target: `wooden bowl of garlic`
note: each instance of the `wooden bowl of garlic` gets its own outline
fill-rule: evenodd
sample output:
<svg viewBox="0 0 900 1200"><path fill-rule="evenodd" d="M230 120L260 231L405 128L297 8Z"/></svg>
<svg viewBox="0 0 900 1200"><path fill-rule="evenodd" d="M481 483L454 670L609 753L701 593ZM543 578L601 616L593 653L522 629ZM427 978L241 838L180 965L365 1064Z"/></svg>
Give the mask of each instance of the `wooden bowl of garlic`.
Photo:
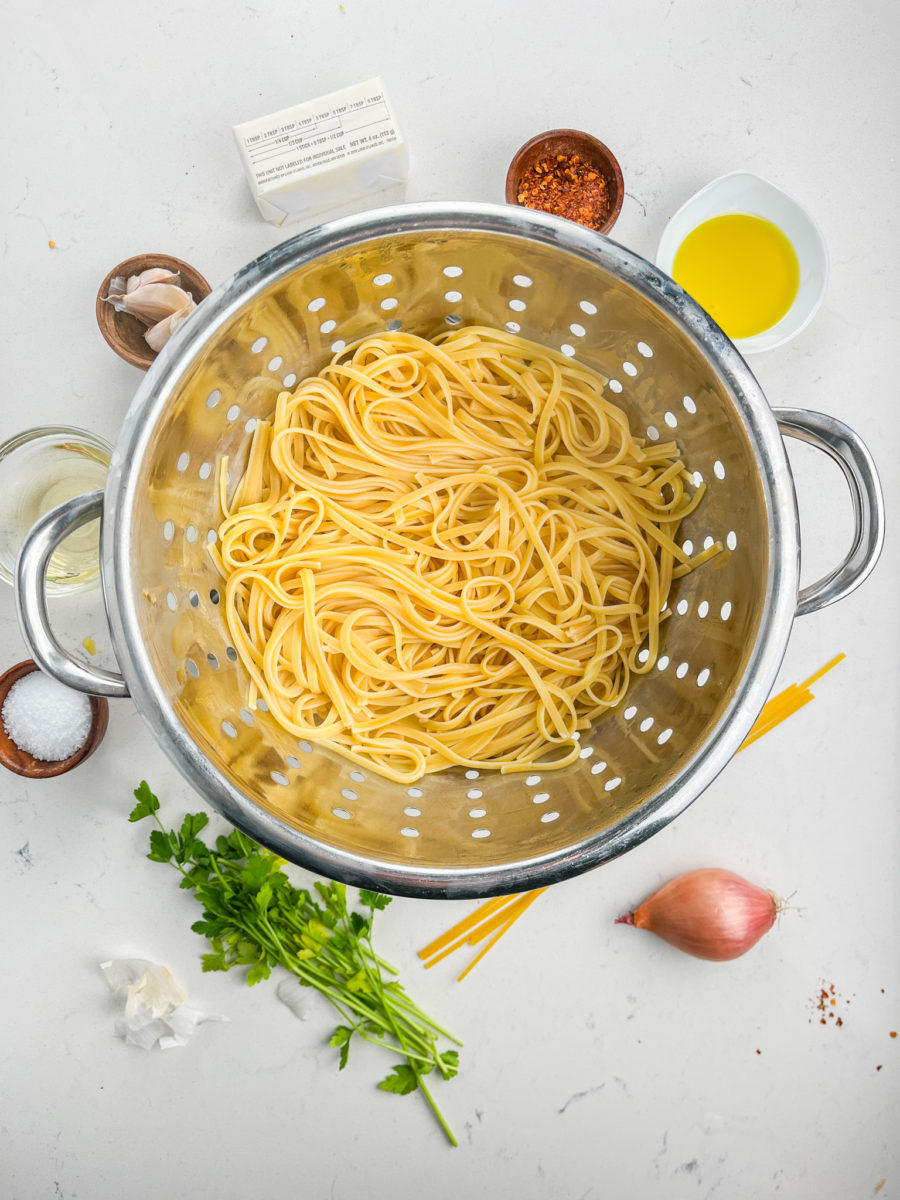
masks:
<svg viewBox="0 0 900 1200"><path fill-rule="evenodd" d="M124 360L143 370L148 369L165 343L178 326L211 291L209 283L198 271L178 258L162 254L142 254L122 261L108 273L97 292L96 317L100 332L110 347Z"/></svg>

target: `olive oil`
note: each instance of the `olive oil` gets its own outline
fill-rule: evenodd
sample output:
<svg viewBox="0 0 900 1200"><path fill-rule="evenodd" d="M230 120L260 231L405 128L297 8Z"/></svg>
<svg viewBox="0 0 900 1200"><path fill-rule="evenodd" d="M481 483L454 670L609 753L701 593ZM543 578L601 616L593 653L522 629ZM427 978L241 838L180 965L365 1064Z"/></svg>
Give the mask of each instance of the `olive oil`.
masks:
<svg viewBox="0 0 900 1200"><path fill-rule="evenodd" d="M796 254L789 240L772 222L749 214L733 213L715 217L701 224L687 235L676 253L673 266L673 277L713 318L730 338L747 338L763 332L776 324L790 309L799 289L799 266Z"/></svg>

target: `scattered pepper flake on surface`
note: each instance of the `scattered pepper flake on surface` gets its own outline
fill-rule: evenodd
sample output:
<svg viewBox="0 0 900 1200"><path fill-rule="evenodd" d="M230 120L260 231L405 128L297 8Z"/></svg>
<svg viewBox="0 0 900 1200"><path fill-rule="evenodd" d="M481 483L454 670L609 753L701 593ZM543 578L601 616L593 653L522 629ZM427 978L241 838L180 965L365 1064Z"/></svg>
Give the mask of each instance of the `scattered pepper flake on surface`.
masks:
<svg viewBox="0 0 900 1200"><path fill-rule="evenodd" d="M817 1022L821 1025L826 1025L831 1021L836 1027L843 1026L843 1019L834 1011L841 997L836 991L835 986L825 980L821 980L819 990L812 1003L815 1012L821 1014ZM850 1001L848 999L843 1002L849 1005Z"/></svg>
<svg viewBox="0 0 900 1200"><path fill-rule="evenodd" d="M48 240L48 246L51 250L56 248L56 244L54 240Z"/></svg>
<svg viewBox="0 0 900 1200"><path fill-rule="evenodd" d="M897 1035L897 1031L890 1031L889 1037L893 1038L897 1038L898 1034Z"/></svg>
<svg viewBox="0 0 900 1200"><path fill-rule="evenodd" d="M611 204L608 179L598 170L577 155L558 155L539 160L522 175L517 184L517 202L527 208L539 210L563 217L590 228L600 229L609 215Z"/></svg>

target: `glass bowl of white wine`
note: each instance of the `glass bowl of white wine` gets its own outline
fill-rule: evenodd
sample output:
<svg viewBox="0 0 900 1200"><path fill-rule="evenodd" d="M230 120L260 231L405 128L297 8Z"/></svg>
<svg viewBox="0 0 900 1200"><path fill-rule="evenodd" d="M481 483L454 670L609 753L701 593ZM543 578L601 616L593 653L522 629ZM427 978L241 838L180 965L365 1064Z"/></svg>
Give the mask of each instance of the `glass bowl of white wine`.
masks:
<svg viewBox="0 0 900 1200"><path fill-rule="evenodd" d="M66 426L42 426L21 432L0 445L0 578L13 585L19 548L34 523L49 510L72 498L104 487L112 450L109 443L89 432ZM51 558L47 573L47 590L50 595L70 594L87 590L99 582L99 519L76 530L61 543Z"/></svg>

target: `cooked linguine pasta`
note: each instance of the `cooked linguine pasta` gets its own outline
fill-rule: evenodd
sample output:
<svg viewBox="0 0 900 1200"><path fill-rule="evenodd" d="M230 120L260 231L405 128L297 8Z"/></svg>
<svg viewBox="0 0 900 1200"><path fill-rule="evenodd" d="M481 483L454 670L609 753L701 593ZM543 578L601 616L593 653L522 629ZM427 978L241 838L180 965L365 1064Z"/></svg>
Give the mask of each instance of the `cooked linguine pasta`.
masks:
<svg viewBox="0 0 900 1200"><path fill-rule="evenodd" d="M231 639L251 679L251 707L262 696L276 722L299 738L325 744L394 781L409 782L452 765L508 771L561 768L579 756L576 734L623 697L632 675L653 668L672 580L715 551L690 559L674 541L678 525L701 501L673 442L649 444L631 434L626 414L606 397L603 377L556 352L494 329L468 326L428 340L403 332L373 335L344 350L318 374L279 394L273 416L255 427L246 470L228 498L226 459L219 466L220 501L224 515L212 553L225 581L224 611Z"/></svg>

